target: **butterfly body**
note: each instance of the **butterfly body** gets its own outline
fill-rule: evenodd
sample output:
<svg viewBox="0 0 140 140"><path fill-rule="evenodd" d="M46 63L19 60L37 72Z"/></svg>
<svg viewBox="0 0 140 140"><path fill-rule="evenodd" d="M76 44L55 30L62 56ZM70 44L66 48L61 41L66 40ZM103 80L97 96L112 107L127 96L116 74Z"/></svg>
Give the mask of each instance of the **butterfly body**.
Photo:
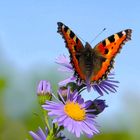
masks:
<svg viewBox="0 0 140 140"><path fill-rule="evenodd" d="M77 80L79 80L85 83L89 83L99 82L107 78L107 75L113 67L114 59L117 53L119 53L120 50L125 43L127 41L131 39L131 34L132 30L131 29L127 29L117 33L110 36L104 40L100 42L93 48L91 46L87 41L85 45L85 47L82 43L74 33L74 32L61 22L58 22L58 31L62 36L64 39L66 43L66 47L68 48L70 54L71 62L72 65L75 71L75 74L73 75L77 76Z"/></svg>
<svg viewBox="0 0 140 140"><path fill-rule="evenodd" d="M77 54L76 52L76 57L78 61L79 67L81 70L81 71L84 75L85 76L84 79L81 79L87 81L91 81L93 76L97 74L98 70L101 68L102 64L106 59L107 58L105 58L102 56L101 56L95 52L94 48L93 50L89 43L86 42L85 47L83 47Z"/></svg>

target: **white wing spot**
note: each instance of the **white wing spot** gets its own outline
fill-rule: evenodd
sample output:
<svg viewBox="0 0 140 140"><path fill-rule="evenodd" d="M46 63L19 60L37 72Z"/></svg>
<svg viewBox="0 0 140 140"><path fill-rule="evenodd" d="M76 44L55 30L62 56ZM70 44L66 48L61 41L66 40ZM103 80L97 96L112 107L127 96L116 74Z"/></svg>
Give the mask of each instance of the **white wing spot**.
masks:
<svg viewBox="0 0 140 140"><path fill-rule="evenodd" d="M121 34L126 35L126 32L124 31L121 32L123 33Z"/></svg>
<svg viewBox="0 0 140 140"><path fill-rule="evenodd" d="M62 26L63 30L65 27L63 24Z"/></svg>

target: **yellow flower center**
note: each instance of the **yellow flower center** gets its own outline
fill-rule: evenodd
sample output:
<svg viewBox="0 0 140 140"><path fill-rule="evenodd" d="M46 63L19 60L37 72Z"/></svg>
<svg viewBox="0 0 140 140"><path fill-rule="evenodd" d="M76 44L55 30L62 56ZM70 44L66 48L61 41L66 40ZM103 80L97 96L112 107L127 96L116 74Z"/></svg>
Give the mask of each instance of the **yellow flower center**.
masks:
<svg viewBox="0 0 140 140"><path fill-rule="evenodd" d="M85 109L82 108L80 104L72 102L67 102L65 106L64 105L64 110L67 115L73 119L77 121L80 121L85 120L86 112L85 114Z"/></svg>

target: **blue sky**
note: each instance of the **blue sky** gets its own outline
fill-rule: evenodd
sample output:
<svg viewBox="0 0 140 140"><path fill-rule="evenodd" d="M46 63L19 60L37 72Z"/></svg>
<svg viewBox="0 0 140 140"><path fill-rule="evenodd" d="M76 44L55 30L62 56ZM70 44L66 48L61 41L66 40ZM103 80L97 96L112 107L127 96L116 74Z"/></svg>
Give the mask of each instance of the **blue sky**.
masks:
<svg viewBox="0 0 140 140"><path fill-rule="evenodd" d="M55 58L61 54L69 54L66 48L63 40L57 32L57 22L60 21L64 22L67 25L77 34L85 40L90 42L103 28L107 28L107 30L95 40L92 44L93 47L100 41L106 37L123 29L130 28L133 30L132 41L129 41L123 48L121 52L116 59L115 68L116 78L121 82L119 92L123 92L127 90L135 92L140 91L139 81L140 75L139 71L140 69L140 47L139 43L140 39L140 1L136 0L131 1L121 0L114 1L110 0L102 1L104 0L90 0L86 1L76 0L67 1L63 0L56 1L52 0L51 1L43 0L26 0L22 1L14 0L5 0L0 2L0 41L1 46L0 50L9 58L10 62L14 64L17 68L24 69L29 69L33 66L37 66L38 64L42 64L48 66L54 64ZM115 96L121 96L120 94ZM119 100L114 100L117 102ZM109 96L106 98L110 98Z"/></svg>
<svg viewBox="0 0 140 140"><path fill-rule="evenodd" d="M109 0L105 1L97 0L82 1L78 0L66 1L63 0L59 1L51 1L41 0L43 1L34 0L26 1L28 0L21 1L15 0L11 1L6 0L0 2L0 38L2 46L1 45L2 50L9 59L18 66L22 68L28 68L39 63L48 64L53 64L55 58L60 54L69 54L62 39L59 34L56 33L57 27L56 23L59 21L63 22L71 28L77 34L85 40L90 42L104 27L108 29L92 43L92 46L96 45L99 41L110 35L123 29L129 28L133 29L132 40L125 45L121 53L117 56L115 70L117 70L117 74L124 75L125 78L132 79L138 79L140 66L139 58L140 46L139 48L140 24L139 16L140 10L139 6L140 2L137 0L129 1L123 0L113 1Z"/></svg>

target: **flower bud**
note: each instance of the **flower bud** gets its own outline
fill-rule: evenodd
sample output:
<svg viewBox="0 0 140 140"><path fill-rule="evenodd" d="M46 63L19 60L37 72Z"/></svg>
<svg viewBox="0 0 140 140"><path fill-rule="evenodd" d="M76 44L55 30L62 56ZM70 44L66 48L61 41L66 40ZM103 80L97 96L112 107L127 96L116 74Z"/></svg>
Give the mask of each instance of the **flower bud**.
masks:
<svg viewBox="0 0 140 140"><path fill-rule="evenodd" d="M39 100L39 102L41 105L45 103L46 100L51 100L52 98L52 96L51 91L52 93L51 85L48 81L42 80L41 80L38 85L37 88L37 93Z"/></svg>
<svg viewBox="0 0 140 140"><path fill-rule="evenodd" d="M96 100L92 101L91 106L90 104L89 109L95 109L95 110L94 114L97 115L104 111L105 108L108 107L105 103L105 100L98 99L94 99Z"/></svg>

